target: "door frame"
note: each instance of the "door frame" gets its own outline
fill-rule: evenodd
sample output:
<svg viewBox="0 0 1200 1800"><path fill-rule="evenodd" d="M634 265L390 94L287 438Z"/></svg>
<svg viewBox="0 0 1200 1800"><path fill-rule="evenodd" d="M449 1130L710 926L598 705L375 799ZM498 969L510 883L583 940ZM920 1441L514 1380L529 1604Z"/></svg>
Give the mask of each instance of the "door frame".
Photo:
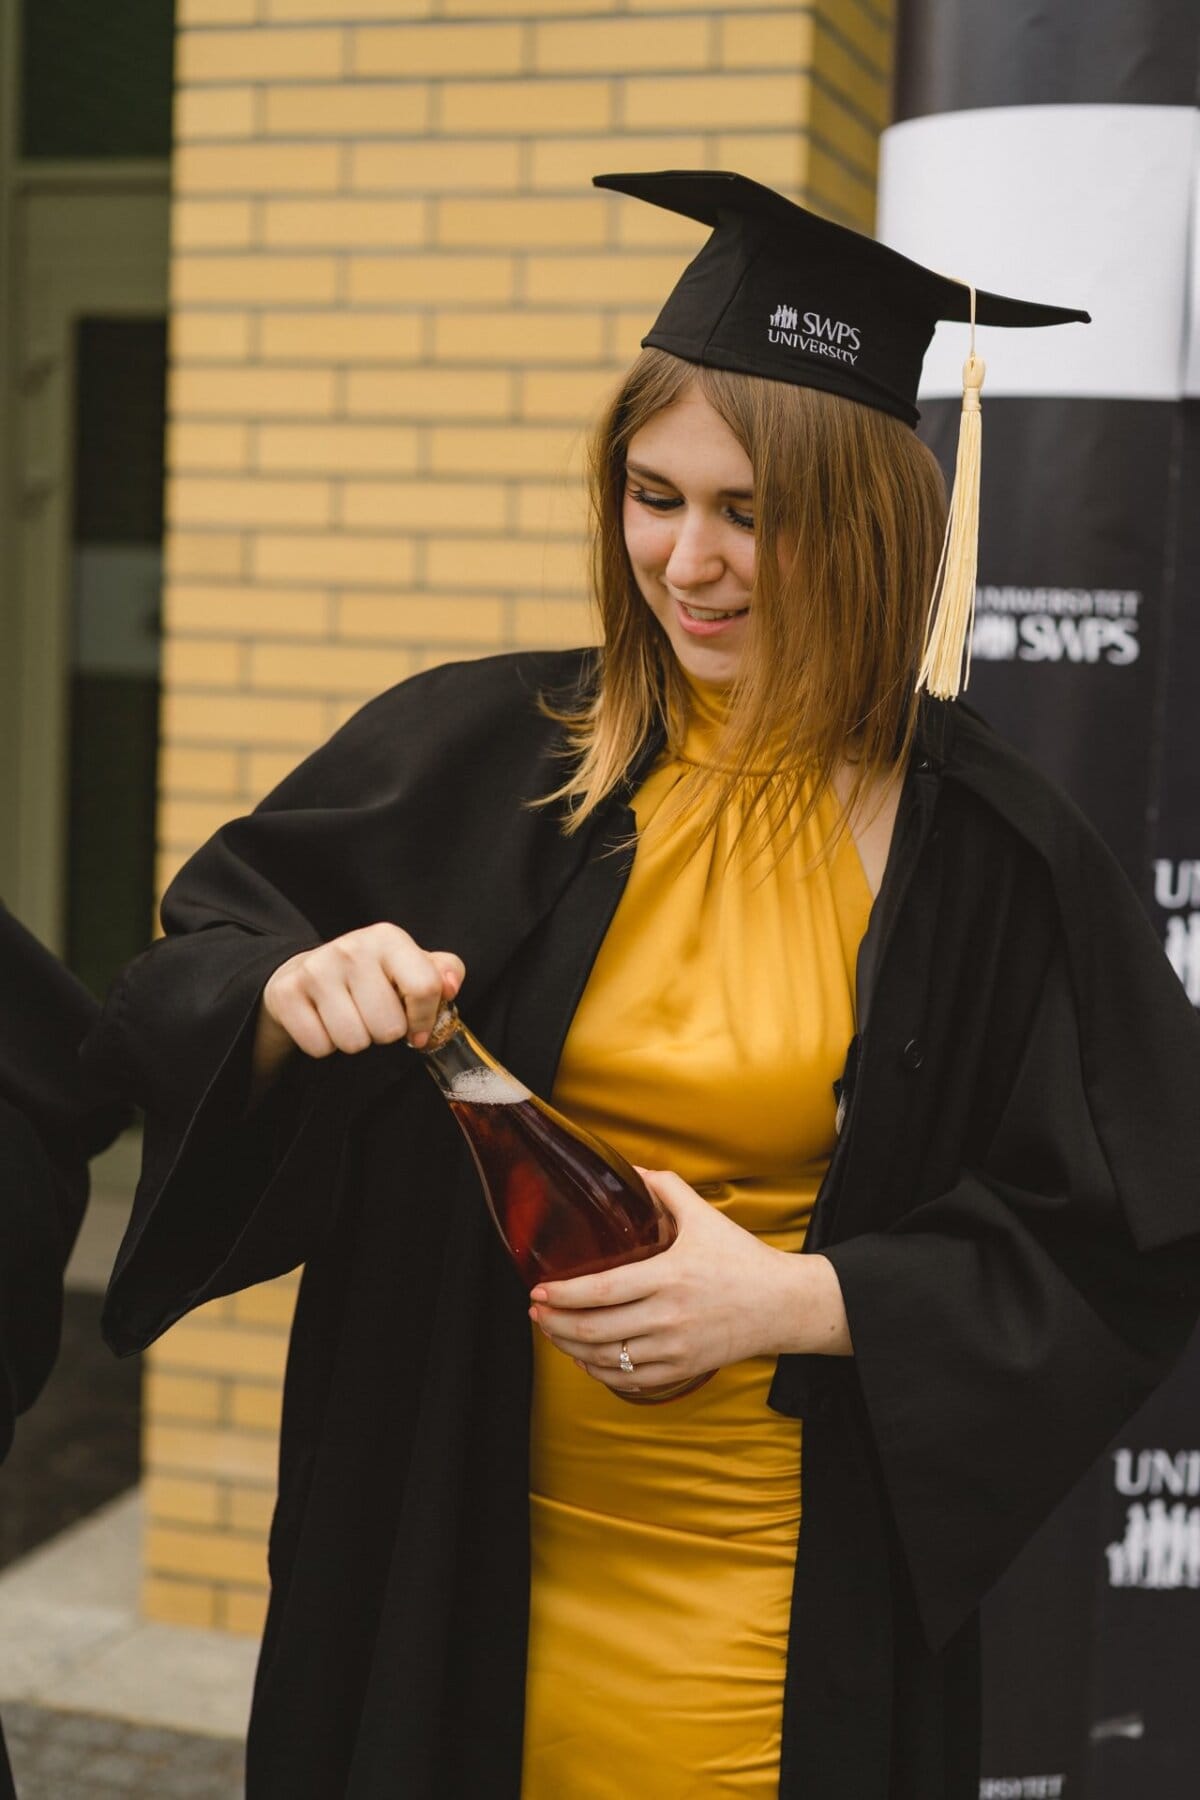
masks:
<svg viewBox="0 0 1200 1800"><path fill-rule="evenodd" d="M4 503L0 536L0 895L36 934L61 953L65 910L75 391L76 321L89 315L166 317L168 310L170 165L165 161L22 162L18 156L18 71L15 0L0 0L0 265L3 272L0 377L14 404L3 409L0 439L0 494Z"/></svg>

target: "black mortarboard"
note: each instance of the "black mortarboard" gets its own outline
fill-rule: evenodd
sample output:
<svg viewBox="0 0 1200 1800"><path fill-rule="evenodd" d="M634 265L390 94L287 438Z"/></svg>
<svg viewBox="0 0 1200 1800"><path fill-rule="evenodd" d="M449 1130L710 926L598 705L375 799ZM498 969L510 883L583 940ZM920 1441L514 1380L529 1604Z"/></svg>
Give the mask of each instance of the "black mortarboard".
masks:
<svg viewBox="0 0 1200 1800"><path fill-rule="evenodd" d="M939 320L970 320L970 286L929 270L871 238L822 217L747 177L727 172L667 171L595 176L595 185L627 194L712 227L712 235L689 264L642 342L691 361L829 390L917 423L916 399L923 358ZM1023 327L1089 321L1087 313L976 291L975 317L978 324Z"/></svg>
<svg viewBox="0 0 1200 1800"><path fill-rule="evenodd" d="M1090 321L1087 312L997 296L928 269L873 239L822 217L747 177L727 171L675 171L596 175L593 182L709 225L712 234L683 273L642 342L692 362L826 390L916 424L916 400L923 359L939 319L971 323L971 343L964 371L964 412L947 535L931 613L932 625L920 683L950 699L959 692L964 645L973 610L977 548L980 428L979 394L985 367L974 351L974 324L1027 327Z"/></svg>

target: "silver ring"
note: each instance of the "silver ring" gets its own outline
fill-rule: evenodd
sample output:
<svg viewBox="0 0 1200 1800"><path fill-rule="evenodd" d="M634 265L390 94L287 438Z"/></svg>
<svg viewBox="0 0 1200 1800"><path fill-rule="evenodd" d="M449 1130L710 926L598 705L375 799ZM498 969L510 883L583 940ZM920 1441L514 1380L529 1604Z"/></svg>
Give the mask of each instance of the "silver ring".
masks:
<svg viewBox="0 0 1200 1800"><path fill-rule="evenodd" d="M630 1377L636 1373L635 1365L630 1356L627 1342L622 1342L619 1353L619 1365L622 1372Z"/></svg>

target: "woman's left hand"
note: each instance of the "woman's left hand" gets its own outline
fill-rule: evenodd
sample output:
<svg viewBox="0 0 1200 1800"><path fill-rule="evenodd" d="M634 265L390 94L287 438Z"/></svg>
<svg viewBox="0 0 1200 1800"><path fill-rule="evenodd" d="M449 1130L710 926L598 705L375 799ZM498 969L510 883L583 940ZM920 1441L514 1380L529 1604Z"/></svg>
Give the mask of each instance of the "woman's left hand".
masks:
<svg viewBox="0 0 1200 1800"><path fill-rule="evenodd" d="M851 1354L850 1337L836 1273L826 1258L775 1250L729 1219L674 1173L638 1169L645 1183L675 1219L678 1235L668 1251L639 1262L569 1280L539 1283L531 1293L530 1316L556 1346L610 1389L648 1388L678 1382L747 1358L793 1352ZM636 1375L622 1371L619 1358L624 1343Z"/></svg>

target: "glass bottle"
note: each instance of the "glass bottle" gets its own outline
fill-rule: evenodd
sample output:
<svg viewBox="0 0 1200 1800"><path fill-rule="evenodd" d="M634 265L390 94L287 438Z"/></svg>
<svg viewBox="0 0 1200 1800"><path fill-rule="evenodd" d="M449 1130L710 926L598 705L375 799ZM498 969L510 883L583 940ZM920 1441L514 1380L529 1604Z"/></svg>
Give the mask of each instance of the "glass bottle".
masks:
<svg viewBox="0 0 1200 1800"><path fill-rule="evenodd" d="M497 1062L471 1034L452 1005L444 1005L421 1054L466 1137L496 1229L528 1290L544 1280L565 1279L641 1260L665 1251L677 1236L674 1220L618 1151L570 1121L535 1095ZM619 1395L635 1404L654 1404L694 1391L711 1377L708 1373L688 1380Z"/></svg>

